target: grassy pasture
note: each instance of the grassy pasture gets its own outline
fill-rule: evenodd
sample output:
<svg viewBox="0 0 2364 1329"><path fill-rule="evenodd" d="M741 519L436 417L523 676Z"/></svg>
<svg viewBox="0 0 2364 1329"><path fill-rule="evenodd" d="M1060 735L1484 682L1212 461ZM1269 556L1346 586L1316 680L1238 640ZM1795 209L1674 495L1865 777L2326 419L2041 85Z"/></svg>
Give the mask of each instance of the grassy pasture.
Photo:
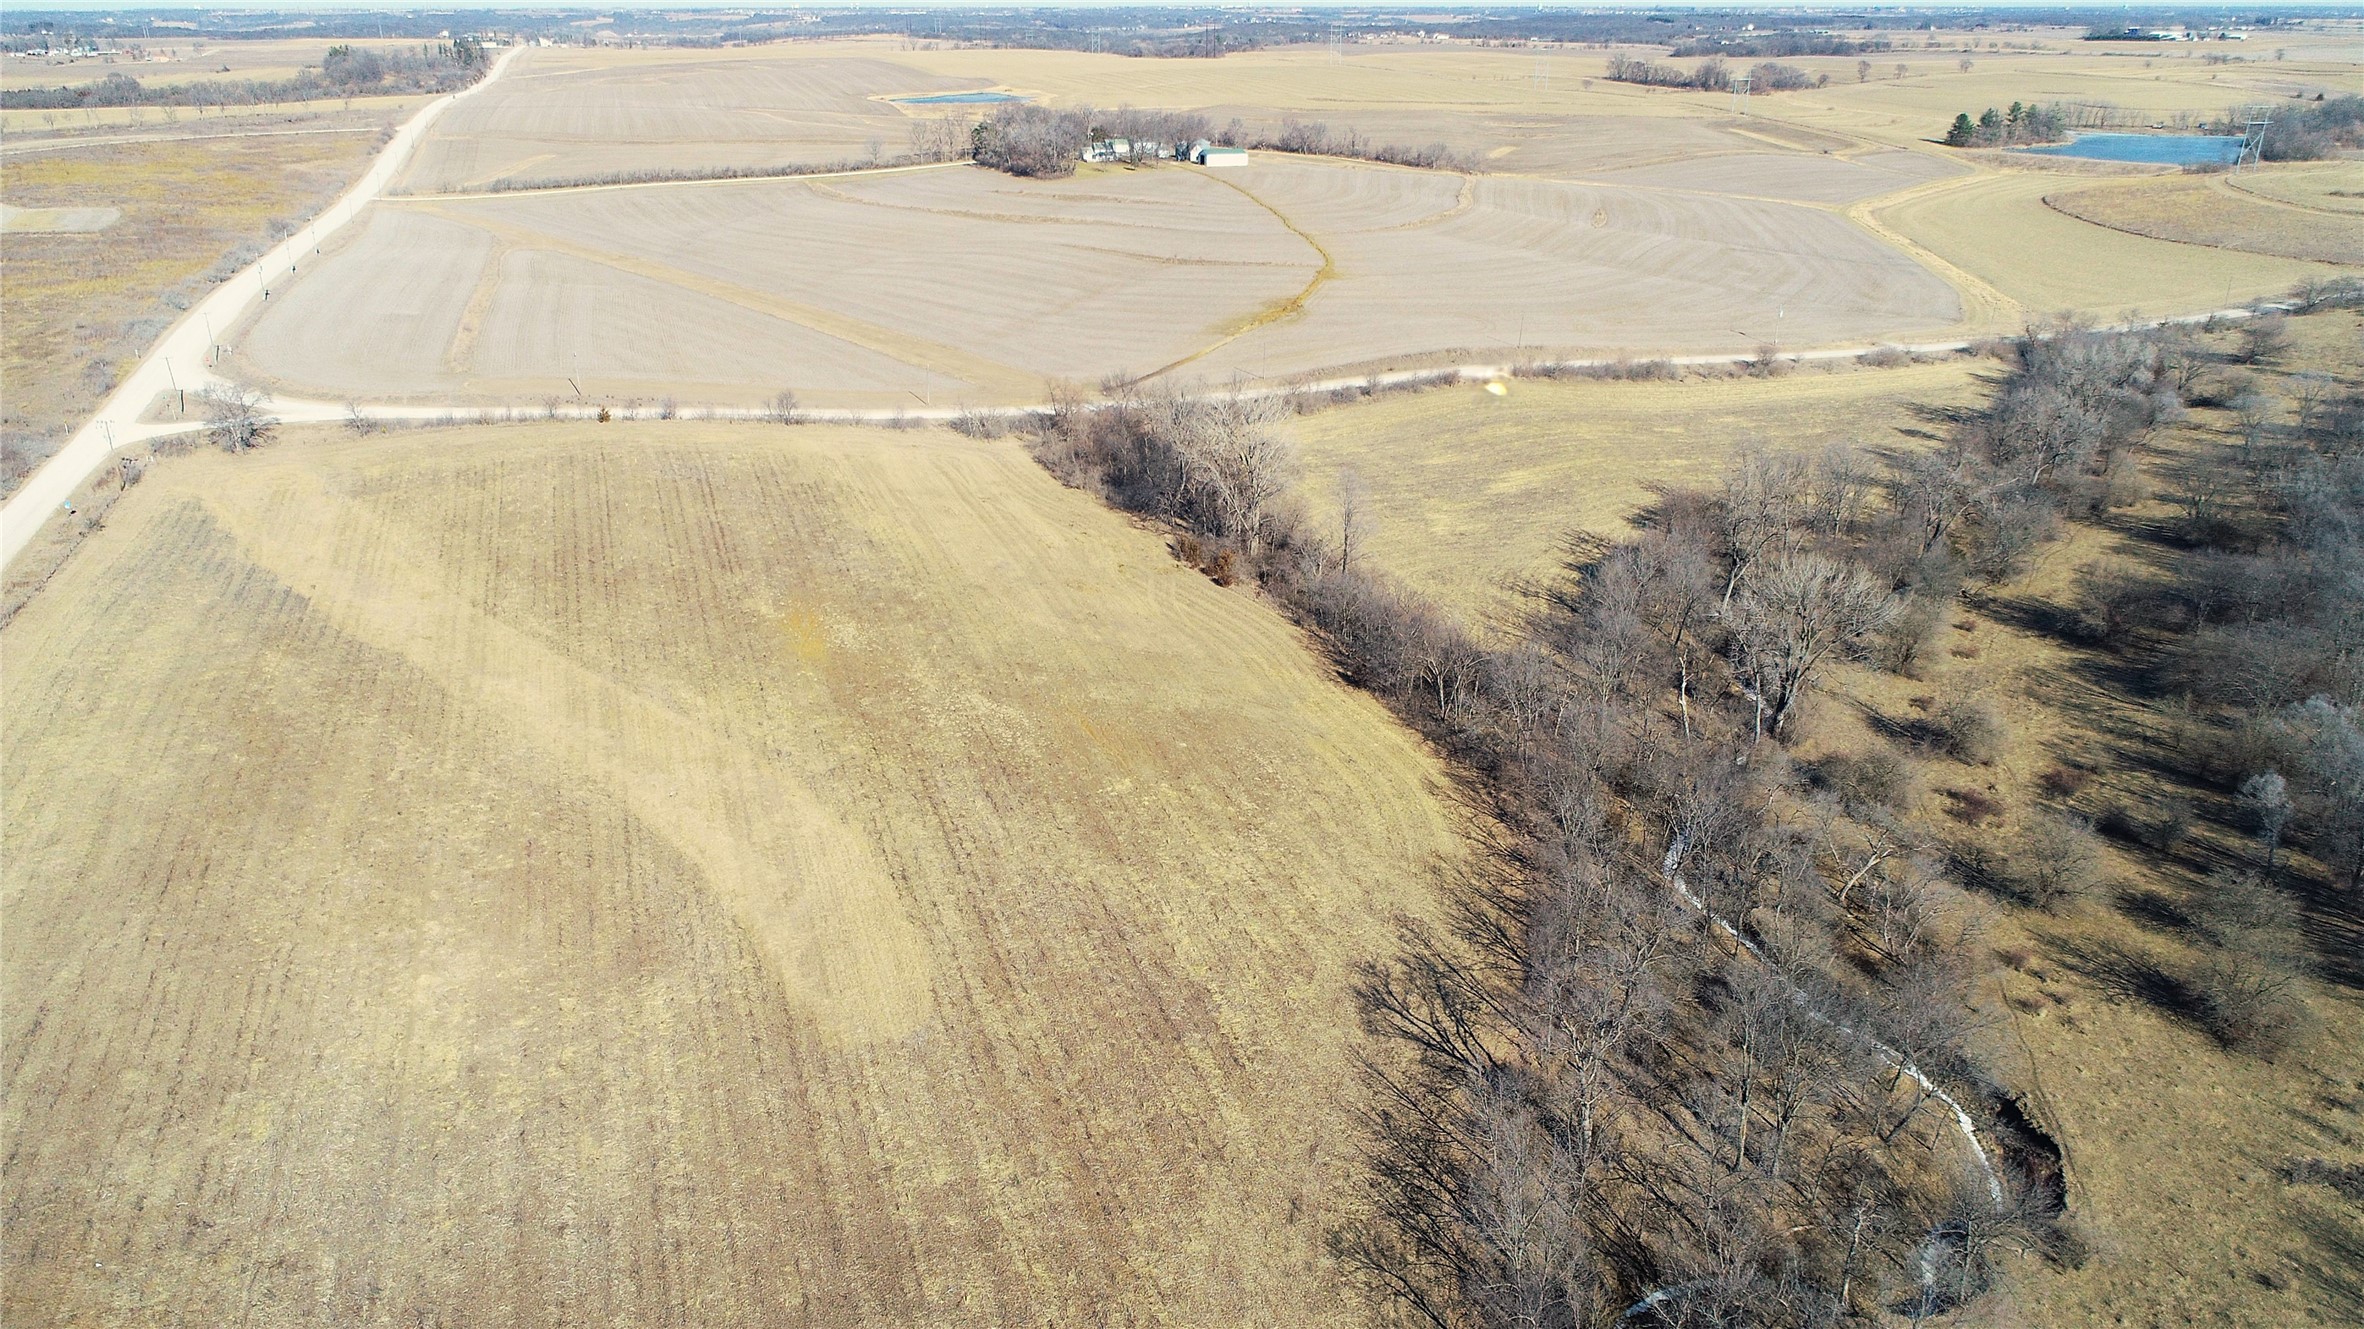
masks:
<svg viewBox="0 0 2364 1329"><path fill-rule="evenodd" d="M2056 210L2112 229L2180 243L2364 267L2364 211L2349 213L2284 201L2266 190L2235 189L2227 176L2179 176L2131 183L2082 188L2046 195L2046 203ZM2364 169L2349 172L2357 186L2364 189Z"/></svg>
<svg viewBox="0 0 2364 1329"><path fill-rule="evenodd" d="M1512 381L1500 397L1475 386L1380 397L1299 418L1293 427L1304 461L1311 512L1317 524L1334 520L1340 476L1352 470L1365 488L1367 509L1377 520L1370 557L1427 594L1483 619L1517 609L1516 585L1541 582L1556 571L1564 538L1576 531L1613 535L1649 498L1651 485L1710 484L1737 447L1753 441L1774 447L1811 449L1842 440L1872 447L1905 446L1938 427L1916 409L1972 406L1985 392L1981 362L1953 360L1888 370L1831 373L1804 371L1780 378L1664 382Z"/></svg>
<svg viewBox="0 0 2364 1329"><path fill-rule="evenodd" d="M2354 165L2345 162L2282 166L2265 172L2253 172L2225 180L2230 187L2267 199L2314 210L2349 216L2364 216L2364 180L2359 180Z"/></svg>
<svg viewBox="0 0 2364 1329"><path fill-rule="evenodd" d="M1936 183L1870 206L1865 215L1903 240L1926 251L1999 296L1996 331L2017 322L2075 310L2111 318L2130 311L2156 315L2203 310L2284 291L2304 280L2342 273L2338 265L2174 243L2096 226L2045 206L2046 195L2065 191L2063 176L2041 171L1997 171Z"/></svg>
<svg viewBox="0 0 2364 1329"><path fill-rule="evenodd" d="M1426 910L1428 871L1460 844L1436 762L1372 700L1346 690L1270 611L1177 565L1158 540L1044 474L1017 448L938 433L580 425L295 439L243 460L208 454L160 466L5 631L5 930L7 1318L277 1324L347 1321L654 1324L691 1305L707 1322L821 1326L1136 1321L1197 1325L1361 1323L1321 1244L1351 1207L1352 964L1387 952L1397 914Z"/></svg>
<svg viewBox="0 0 2364 1329"><path fill-rule="evenodd" d="M12 206L33 209L120 209L120 217L102 231L11 235L0 255L0 278L7 290L7 318L0 321L0 370L8 381L5 426L14 447L41 457L89 414L113 379L105 366L135 358L178 312L162 301L171 292L195 293L208 269L242 244L263 239L274 219L298 220L358 176L377 145L374 126L356 124L351 132L77 146L70 150L0 156L0 191Z"/></svg>

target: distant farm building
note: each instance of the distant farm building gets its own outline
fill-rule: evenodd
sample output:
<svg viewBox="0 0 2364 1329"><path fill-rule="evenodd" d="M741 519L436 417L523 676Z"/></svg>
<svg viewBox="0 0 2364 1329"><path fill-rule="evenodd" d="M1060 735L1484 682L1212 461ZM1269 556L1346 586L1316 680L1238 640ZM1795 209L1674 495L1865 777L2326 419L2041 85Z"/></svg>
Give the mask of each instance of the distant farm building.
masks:
<svg viewBox="0 0 2364 1329"><path fill-rule="evenodd" d="M1209 146L1196 153L1197 164L1210 168L1223 168L1243 166L1249 164L1249 152L1239 147Z"/></svg>

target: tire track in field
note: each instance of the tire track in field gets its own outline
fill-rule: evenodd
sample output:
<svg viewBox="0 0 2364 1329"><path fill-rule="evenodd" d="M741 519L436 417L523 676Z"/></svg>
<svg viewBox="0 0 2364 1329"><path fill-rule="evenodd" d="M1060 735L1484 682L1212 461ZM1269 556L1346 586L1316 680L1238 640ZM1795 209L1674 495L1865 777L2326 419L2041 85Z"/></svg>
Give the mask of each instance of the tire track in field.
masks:
<svg viewBox="0 0 2364 1329"><path fill-rule="evenodd" d="M318 474L290 466L278 482L207 497L207 505L255 564L304 596L337 628L410 662L453 693L478 703L546 757L613 791L701 873L797 1003L829 1037L855 1044L903 1036L924 1021L932 1008L928 952L892 878L868 844L790 771L655 699L619 684L478 608L456 590L429 541L334 493Z"/></svg>

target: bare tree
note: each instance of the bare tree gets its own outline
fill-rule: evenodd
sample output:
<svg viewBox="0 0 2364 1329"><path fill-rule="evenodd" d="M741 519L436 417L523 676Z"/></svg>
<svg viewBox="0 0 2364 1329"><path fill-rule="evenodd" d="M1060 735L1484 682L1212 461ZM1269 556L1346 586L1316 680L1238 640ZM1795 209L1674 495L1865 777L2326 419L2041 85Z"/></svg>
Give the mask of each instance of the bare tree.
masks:
<svg viewBox="0 0 2364 1329"><path fill-rule="evenodd" d="M1340 474L1337 485L1339 510L1338 566L1341 573L1351 571L1353 560L1370 538L1376 526L1377 518L1369 509L1367 486L1357 471L1348 468Z"/></svg>
<svg viewBox="0 0 2364 1329"><path fill-rule="evenodd" d="M1241 541L1252 563L1266 535L1271 503L1287 490L1295 475L1296 458L1293 446L1277 427L1281 407L1273 399L1231 400L1213 404L1181 405L1174 412L1179 449L1192 485L1219 535Z"/></svg>
<svg viewBox="0 0 2364 1329"><path fill-rule="evenodd" d="M1833 653L1849 650L1886 624L1899 609L1895 595L1867 574L1819 553L1782 554L1766 571L1748 581L1725 615L1732 627L1735 672L1755 706L1756 735L1782 734L1813 674Z"/></svg>
<svg viewBox="0 0 2364 1329"><path fill-rule="evenodd" d="M1728 564L1722 602L1728 608L1736 589L1761 560L1796 542L1792 519L1804 467L1793 455L1772 453L1754 441L1745 446L1724 481L1720 497L1718 531Z"/></svg>
<svg viewBox="0 0 2364 1329"><path fill-rule="evenodd" d="M266 398L261 391L242 384L224 384L205 389L201 394L209 440L227 452L242 453L264 443L277 422L260 411L259 407Z"/></svg>

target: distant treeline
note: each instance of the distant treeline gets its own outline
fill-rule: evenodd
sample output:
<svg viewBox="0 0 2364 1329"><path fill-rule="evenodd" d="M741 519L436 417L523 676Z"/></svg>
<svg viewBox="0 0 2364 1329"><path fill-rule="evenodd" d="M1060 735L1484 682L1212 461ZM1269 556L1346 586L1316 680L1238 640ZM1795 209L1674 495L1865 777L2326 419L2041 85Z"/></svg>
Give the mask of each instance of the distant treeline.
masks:
<svg viewBox="0 0 2364 1329"><path fill-rule="evenodd" d="M1989 106L1974 122L1967 112L1957 115L1944 140L1947 145L1957 147L1992 147L2059 142L2069 137L2067 113L2057 105L2035 106L2014 101L2005 112Z"/></svg>
<svg viewBox="0 0 2364 1329"><path fill-rule="evenodd" d="M337 98L358 95L400 95L442 93L470 85L489 67L489 58L479 41L465 37L412 52L331 46L318 70L306 69L287 81L202 81L149 87L120 71L80 86L0 91L0 106L7 109L66 110L106 107L178 106L237 106Z"/></svg>
<svg viewBox="0 0 2364 1329"><path fill-rule="evenodd" d="M1669 53L1678 58L1721 55L1748 58L1856 55L1891 50L1891 42L1877 39L1860 41L1814 32L1776 32L1733 36L1708 36L1677 43Z"/></svg>
<svg viewBox="0 0 2364 1329"><path fill-rule="evenodd" d="M1612 55L1608 62L1607 76L1612 80L1654 86L1711 91L1729 90L1736 80L1726 62L1719 57L1709 58L1693 69L1621 55ZM1795 66L1766 62L1751 66L1747 74L1751 92L1785 91L1828 85L1829 75L1814 75Z"/></svg>
<svg viewBox="0 0 2364 1329"><path fill-rule="evenodd" d="M981 164L1019 176L1051 177L1072 174L1086 145L1105 138L1158 142L1182 148L1201 138L1224 145L1283 152L1339 156L1433 169L1474 170L1474 161L1439 142L1422 147L1370 142L1352 128L1334 134L1326 124L1285 120L1277 131L1253 129L1237 117L1218 131L1204 114L1119 108L1110 112L1087 107L1056 109L1028 104L1000 106L972 132L973 157Z"/></svg>

